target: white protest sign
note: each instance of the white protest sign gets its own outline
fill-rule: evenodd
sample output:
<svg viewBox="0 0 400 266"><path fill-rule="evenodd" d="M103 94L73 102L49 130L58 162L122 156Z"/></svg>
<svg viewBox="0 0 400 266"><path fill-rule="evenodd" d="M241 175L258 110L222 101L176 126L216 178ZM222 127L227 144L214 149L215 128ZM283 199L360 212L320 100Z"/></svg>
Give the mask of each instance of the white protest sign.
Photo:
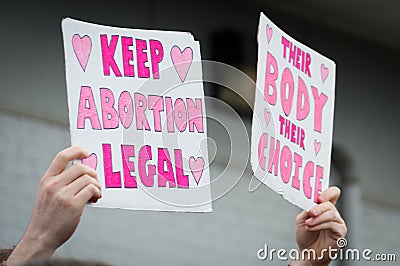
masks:
<svg viewBox="0 0 400 266"><path fill-rule="evenodd" d="M200 50L199 44L190 33L147 30L126 29L92 24L67 18L62 21L65 56L70 128L72 145L80 145L92 155L81 162L96 169L102 188L102 198L93 206L102 207L148 210L208 212L211 208L210 180L206 145L199 144L207 138Z"/></svg>
<svg viewBox="0 0 400 266"><path fill-rule="evenodd" d="M252 132L251 162L255 177L270 187L286 199L306 210L318 203L318 194L329 186L330 163L331 157L334 104L335 76L335 63L292 38L280 29L261 12L258 35L258 51L257 84L253 117Z"/></svg>

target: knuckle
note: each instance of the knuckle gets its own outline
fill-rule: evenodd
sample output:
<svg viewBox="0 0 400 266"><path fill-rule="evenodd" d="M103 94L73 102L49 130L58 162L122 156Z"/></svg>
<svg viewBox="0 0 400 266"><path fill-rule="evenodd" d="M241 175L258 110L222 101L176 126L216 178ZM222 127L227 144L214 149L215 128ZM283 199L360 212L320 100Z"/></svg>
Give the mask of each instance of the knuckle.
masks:
<svg viewBox="0 0 400 266"><path fill-rule="evenodd" d="M64 195L62 194L64 193L58 192L60 193L55 193L54 196L54 200L59 204L63 206L66 206L68 202Z"/></svg>
<svg viewBox="0 0 400 266"><path fill-rule="evenodd" d="M91 183L95 185L98 189L99 188L101 187L99 181L96 179L92 177L90 177Z"/></svg>
<svg viewBox="0 0 400 266"><path fill-rule="evenodd" d="M93 178L92 178L87 174L83 174L81 178L82 178L85 184L89 184L92 183Z"/></svg>
<svg viewBox="0 0 400 266"><path fill-rule="evenodd" d="M45 182L44 183L43 188L46 194L51 195L52 195L56 194L58 185L58 181L56 180L51 180L53 181Z"/></svg>
<svg viewBox="0 0 400 266"><path fill-rule="evenodd" d="M329 202L326 202L327 207L330 209L335 209L335 207L332 202L328 201Z"/></svg>
<svg viewBox="0 0 400 266"><path fill-rule="evenodd" d="M47 178L43 177L40 181L39 186L41 187L45 187L48 182Z"/></svg>
<svg viewBox="0 0 400 266"><path fill-rule="evenodd" d="M341 219L340 215L336 212L332 212L331 217L331 219L335 221L339 221L340 223Z"/></svg>
<svg viewBox="0 0 400 266"><path fill-rule="evenodd" d="M330 217L331 215L330 219L333 221L340 222L341 220L341 218L339 214L337 213L339 212L334 211L336 212L331 212Z"/></svg>
<svg viewBox="0 0 400 266"><path fill-rule="evenodd" d="M344 231L343 238L347 233L348 229L346 225L347 224L343 224L343 233Z"/></svg>
<svg viewBox="0 0 400 266"><path fill-rule="evenodd" d="M335 225L336 224L332 221L329 221L328 223L328 227L329 229L333 229Z"/></svg>
<svg viewBox="0 0 400 266"><path fill-rule="evenodd" d="M64 193L60 192L55 195L55 200L60 207L64 209L68 209L73 210L76 208L74 200L72 197L66 197Z"/></svg>
<svg viewBox="0 0 400 266"><path fill-rule="evenodd" d="M82 173L86 172L86 166L83 164L75 164L74 167L77 172Z"/></svg>
<svg viewBox="0 0 400 266"><path fill-rule="evenodd" d="M98 178L95 178L88 174L85 174L81 177L83 177L86 184L92 184L98 187L100 187L100 185L97 179Z"/></svg>
<svg viewBox="0 0 400 266"><path fill-rule="evenodd" d="M92 183L91 183L88 185L90 192L94 193L97 192L97 187Z"/></svg>
<svg viewBox="0 0 400 266"><path fill-rule="evenodd" d="M63 161L67 160L67 155L64 149L63 151L61 151L56 155L56 159L62 161Z"/></svg>
<svg viewBox="0 0 400 266"><path fill-rule="evenodd" d="M97 172L94 170L93 169L93 173L92 177L96 179L97 181L98 179Z"/></svg>
<svg viewBox="0 0 400 266"><path fill-rule="evenodd" d="M92 183L88 185L88 188L91 194L94 195L98 193L98 188Z"/></svg>
<svg viewBox="0 0 400 266"><path fill-rule="evenodd" d="M340 215L338 212L339 222L345 226L346 228L346 224L344 220Z"/></svg>
<svg viewBox="0 0 400 266"><path fill-rule="evenodd" d="M312 212L314 217L315 216L316 216L322 213L324 209L322 204L315 206Z"/></svg>
<svg viewBox="0 0 400 266"><path fill-rule="evenodd" d="M329 220L333 220L335 217L335 213L331 210L330 210L326 212L329 219Z"/></svg>
<svg viewBox="0 0 400 266"><path fill-rule="evenodd" d="M296 217L296 222L301 222L304 218L305 214L304 210L303 212L300 212Z"/></svg>

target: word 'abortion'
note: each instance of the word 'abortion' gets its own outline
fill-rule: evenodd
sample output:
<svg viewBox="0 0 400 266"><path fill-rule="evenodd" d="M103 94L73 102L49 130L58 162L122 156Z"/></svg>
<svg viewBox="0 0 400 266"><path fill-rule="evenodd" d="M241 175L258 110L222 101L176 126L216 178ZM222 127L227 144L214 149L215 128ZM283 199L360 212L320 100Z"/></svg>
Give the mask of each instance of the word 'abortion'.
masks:
<svg viewBox="0 0 400 266"><path fill-rule="evenodd" d="M132 126L138 130L142 130L160 132L166 127L167 132L172 133L176 132L176 128L180 132L188 131L193 132L204 133L203 112L203 103L201 98L188 98L184 99L165 96L151 95L147 96L138 92L132 94L127 91L120 92L119 97L114 97L114 92L108 88L100 88L98 95L99 99L96 102L91 86L81 86L80 95L78 104L77 125L77 129L84 129L89 122L91 128L96 130L107 129L115 129L120 127L120 123L126 130ZM99 102L101 106L100 116L97 107Z"/></svg>

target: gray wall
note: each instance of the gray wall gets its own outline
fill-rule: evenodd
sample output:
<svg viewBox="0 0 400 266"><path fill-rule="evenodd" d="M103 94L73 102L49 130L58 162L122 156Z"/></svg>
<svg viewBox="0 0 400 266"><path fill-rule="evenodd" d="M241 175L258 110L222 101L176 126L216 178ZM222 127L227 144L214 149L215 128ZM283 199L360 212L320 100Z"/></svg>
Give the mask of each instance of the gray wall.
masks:
<svg viewBox="0 0 400 266"><path fill-rule="evenodd" d="M147 28L190 31L201 43L203 58L211 58L210 36L213 31L225 28L234 28L249 38L245 41L247 62L255 62L256 34L259 11L264 11L276 24L299 40L334 60L337 66L336 106L334 132L334 143L349 152L354 165L354 175L360 179L362 201L360 222L356 225L361 229L363 246L383 252L396 252L399 258L400 234L400 203L396 193L400 183L397 166L399 158L397 151L400 147L398 119L400 112L396 104L399 96L397 72L400 52L386 48L375 43L300 20L264 6L226 1L204 1L191 3L189 9L200 8L195 13L188 13L182 1L155 1L149 2L113 1L114 7L110 6L111 1L68 1L30 2L14 1L1 4L0 12L1 53L0 80L0 179L0 246L7 247L17 242L28 223L39 180L54 155L61 149L69 145L69 135L67 127L67 109L63 52L60 23L62 18L67 16L96 23L135 28ZM247 192L249 177L247 172L237 187L215 203L213 213L204 215L125 211L87 208L77 233L60 251L61 255L100 259L119 265L145 264L180 265L243 265L264 264L256 259L256 251L266 243L275 248L294 248L294 219L299 210L262 186L254 193ZM223 166L216 163L211 167L212 173L220 171ZM218 139L219 133L211 127L209 133ZM193 228L199 229L197 233L187 234ZM232 168L232 176L238 175L238 171Z"/></svg>

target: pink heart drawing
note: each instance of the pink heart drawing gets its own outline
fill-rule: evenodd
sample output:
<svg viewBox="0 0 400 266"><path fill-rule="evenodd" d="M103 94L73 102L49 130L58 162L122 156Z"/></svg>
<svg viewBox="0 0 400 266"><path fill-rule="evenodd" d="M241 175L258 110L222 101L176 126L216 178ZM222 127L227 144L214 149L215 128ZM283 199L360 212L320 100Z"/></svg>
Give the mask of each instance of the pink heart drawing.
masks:
<svg viewBox="0 0 400 266"><path fill-rule="evenodd" d="M266 28L266 30L267 40L269 44L272 37L273 32L272 27L270 27L267 23Z"/></svg>
<svg viewBox="0 0 400 266"><path fill-rule="evenodd" d="M323 64L321 64L321 70L320 68L321 73L321 77L323 82L325 82L325 81L329 74L329 69Z"/></svg>
<svg viewBox="0 0 400 266"><path fill-rule="evenodd" d="M321 142L318 142L315 138L314 140L314 145L315 153L317 156L320 151L321 147Z"/></svg>
<svg viewBox="0 0 400 266"><path fill-rule="evenodd" d="M192 155L189 159L189 165L193 176L197 184L199 184L204 168L204 160L202 157L198 157L196 160Z"/></svg>
<svg viewBox="0 0 400 266"><path fill-rule="evenodd" d="M88 35L84 35L82 38L79 34L75 34L74 36L73 34L72 41L73 49L78 60L84 72L86 70L87 64L91 53L92 43L91 39Z"/></svg>
<svg viewBox="0 0 400 266"><path fill-rule="evenodd" d="M90 167L95 170L96 170L97 166L97 155L94 153L92 153L88 158L82 159L82 164L86 165Z"/></svg>
<svg viewBox="0 0 400 266"><path fill-rule="evenodd" d="M176 70L178 75L182 82L185 80L192 62L193 58L193 52L191 48L190 47L186 47L183 51L176 45L174 46L173 46L170 53L172 61Z"/></svg>
<svg viewBox="0 0 400 266"><path fill-rule="evenodd" d="M266 125L267 128L268 126L270 121L271 115L272 114L268 111L266 110L268 109L264 109L264 117Z"/></svg>

